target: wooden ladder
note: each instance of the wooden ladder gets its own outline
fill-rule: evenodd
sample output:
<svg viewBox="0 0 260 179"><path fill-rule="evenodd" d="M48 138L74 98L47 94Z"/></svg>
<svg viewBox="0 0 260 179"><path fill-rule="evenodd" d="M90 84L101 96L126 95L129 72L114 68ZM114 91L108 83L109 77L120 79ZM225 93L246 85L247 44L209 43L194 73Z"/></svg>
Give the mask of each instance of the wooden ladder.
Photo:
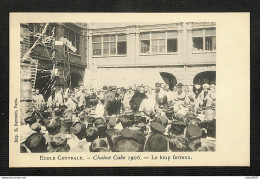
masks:
<svg viewBox="0 0 260 179"><path fill-rule="evenodd" d="M36 60L31 59L31 64L30 62L31 66L31 79L32 91L35 91L35 84L36 80L37 72L38 61Z"/></svg>

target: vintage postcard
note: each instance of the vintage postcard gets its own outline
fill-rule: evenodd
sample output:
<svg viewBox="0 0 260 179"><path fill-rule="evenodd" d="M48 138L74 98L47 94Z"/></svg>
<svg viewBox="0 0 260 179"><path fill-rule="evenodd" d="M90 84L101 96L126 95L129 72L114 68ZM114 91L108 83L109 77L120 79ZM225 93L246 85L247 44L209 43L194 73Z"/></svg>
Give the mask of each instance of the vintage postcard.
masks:
<svg viewBox="0 0 260 179"><path fill-rule="evenodd" d="M165 166L250 166L250 13L245 13L10 13L10 83L9 154L9 167L95 167L114 166L118 167Z"/></svg>

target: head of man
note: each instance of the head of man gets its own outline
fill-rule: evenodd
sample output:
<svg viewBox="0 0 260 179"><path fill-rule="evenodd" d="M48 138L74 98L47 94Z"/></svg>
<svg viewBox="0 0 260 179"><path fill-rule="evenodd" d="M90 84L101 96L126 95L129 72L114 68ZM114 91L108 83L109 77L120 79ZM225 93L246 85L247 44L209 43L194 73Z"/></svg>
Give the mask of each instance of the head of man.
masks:
<svg viewBox="0 0 260 179"><path fill-rule="evenodd" d="M145 90L144 86L140 86L140 93L144 93L145 91Z"/></svg>
<svg viewBox="0 0 260 179"><path fill-rule="evenodd" d="M178 94L181 94L183 90L183 84L181 83L180 82L177 86L177 90Z"/></svg>
<svg viewBox="0 0 260 179"><path fill-rule="evenodd" d="M203 86L203 90L206 91L208 91L209 85L208 84L204 84Z"/></svg>
<svg viewBox="0 0 260 179"><path fill-rule="evenodd" d="M39 92L39 89L36 89L35 91L35 95L36 93L38 96Z"/></svg>

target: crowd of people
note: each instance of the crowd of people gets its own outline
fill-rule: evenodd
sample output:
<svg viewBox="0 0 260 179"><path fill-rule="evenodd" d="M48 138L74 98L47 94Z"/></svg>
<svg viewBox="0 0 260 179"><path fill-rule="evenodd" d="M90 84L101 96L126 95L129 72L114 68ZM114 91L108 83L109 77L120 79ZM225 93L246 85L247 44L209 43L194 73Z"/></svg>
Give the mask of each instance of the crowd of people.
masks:
<svg viewBox="0 0 260 179"><path fill-rule="evenodd" d="M203 151L215 151L216 131L216 86L207 84L186 86L179 82L171 91L166 83L156 83L154 87L144 85L124 87L110 86L104 86L100 89L88 89L83 86L72 90L59 88L54 89L52 94L46 102L37 89L33 97L33 109L28 117L24 119L24 123L21 127L21 153L64 152L180 152Z"/></svg>

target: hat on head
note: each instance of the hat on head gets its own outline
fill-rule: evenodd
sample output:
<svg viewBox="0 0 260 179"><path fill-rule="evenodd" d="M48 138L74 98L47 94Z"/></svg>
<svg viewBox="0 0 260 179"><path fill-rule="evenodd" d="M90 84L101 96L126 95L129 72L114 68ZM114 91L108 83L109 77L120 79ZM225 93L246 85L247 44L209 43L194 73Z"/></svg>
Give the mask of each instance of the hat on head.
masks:
<svg viewBox="0 0 260 179"><path fill-rule="evenodd" d="M86 124L85 124L81 122L76 122L71 128L72 133L76 135L79 139L81 139L85 137L86 128Z"/></svg>
<svg viewBox="0 0 260 179"><path fill-rule="evenodd" d="M186 132L186 137L189 138L196 138L201 137L202 133L202 132L198 125L193 124L189 124L187 127Z"/></svg>
<svg viewBox="0 0 260 179"><path fill-rule="evenodd" d="M61 118L60 122L61 124L60 132L66 134L72 133L71 132L71 130L70 129L73 124L72 120L71 119L67 119Z"/></svg>
<svg viewBox="0 0 260 179"><path fill-rule="evenodd" d="M145 147L145 151L150 152L167 152L168 150L168 142L166 138L162 135L158 134L153 134L155 135L151 135L148 139Z"/></svg>
<svg viewBox="0 0 260 179"><path fill-rule="evenodd" d="M27 117L24 119L24 121L27 125L28 124L32 124L36 122L36 118L34 118L31 116Z"/></svg>
<svg viewBox="0 0 260 179"><path fill-rule="evenodd" d="M150 125L150 127L153 133L164 133L165 131L165 127L161 124L157 122L152 122Z"/></svg>
<svg viewBox="0 0 260 179"><path fill-rule="evenodd" d="M136 141L137 140L130 139L132 138L119 137L118 141L115 143L114 147L114 151L117 152L143 152L143 150L144 146Z"/></svg>
<svg viewBox="0 0 260 179"><path fill-rule="evenodd" d="M88 123L89 124L94 124L94 123L96 119L94 116L88 116L87 115L86 120Z"/></svg>
<svg viewBox="0 0 260 179"><path fill-rule="evenodd" d="M127 127L128 127L134 124L134 120L131 120L124 116L119 116L119 120L124 128Z"/></svg>
<svg viewBox="0 0 260 179"><path fill-rule="evenodd" d="M181 121L173 121L171 125L170 131L172 131L170 132L176 135L180 135L184 133L184 130L186 127L187 126L185 122Z"/></svg>
<svg viewBox="0 0 260 179"><path fill-rule="evenodd" d="M165 116L161 115L155 118L155 122L157 122L163 125L163 126L167 126L168 124L168 118Z"/></svg>
<svg viewBox="0 0 260 179"><path fill-rule="evenodd" d="M99 117L99 119L98 117L94 123L95 127L97 127L99 136L101 137L105 137L106 135L105 130L106 132L107 128L106 122L103 118Z"/></svg>
<svg viewBox="0 0 260 179"><path fill-rule="evenodd" d="M55 117L51 119L46 123L46 128L49 134L54 135L58 133L61 127L61 125L59 117Z"/></svg>
<svg viewBox="0 0 260 179"><path fill-rule="evenodd" d="M96 118L96 119L94 123L94 125L98 128L105 125L106 127L106 123L105 119L101 118L103 117L100 117Z"/></svg>
<svg viewBox="0 0 260 179"><path fill-rule="evenodd" d="M43 135L44 134L38 133L34 133L30 135L25 142L25 146L33 153L38 153L47 152L47 149L46 140Z"/></svg>
<svg viewBox="0 0 260 179"><path fill-rule="evenodd" d="M210 88L213 87L215 88L216 87L213 83L212 85L211 83Z"/></svg>
<svg viewBox="0 0 260 179"><path fill-rule="evenodd" d="M106 140L98 138L94 140L91 145L91 151L94 152L107 151L108 153L109 149L109 146Z"/></svg>
<svg viewBox="0 0 260 179"><path fill-rule="evenodd" d="M135 113L131 111L125 113L125 117L130 120L134 120L134 117Z"/></svg>
<svg viewBox="0 0 260 179"><path fill-rule="evenodd" d="M88 127L86 130L86 140L89 142L91 142L98 138L98 129L95 127Z"/></svg>
<svg viewBox="0 0 260 179"><path fill-rule="evenodd" d="M209 85L207 84L203 84L203 88L209 88Z"/></svg>
<svg viewBox="0 0 260 179"><path fill-rule="evenodd" d="M178 87L182 87L185 86L181 83L178 83L177 86Z"/></svg>
<svg viewBox="0 0 260 179"><path fill-rule="evenodd" d="M138 143L143 144L145 143L145 139L146 139L143 133L139 131L135 130L127 129L129 128L125 128L121 130L121 132L122 136L126 138L130 138L137 141Z"/></svg>
<svg viewBox="0 0 260 179"><path fill-rule="evenodd" d="M40 123L36 122L37 123L34 123L30 126L32 130L40 132L41 128L41 127Z"/></svg>
<svg viewBox="0 0 260 179"><path fill-rule="evenodd" d="M121 132L119 131L121 130L115 129L109 128L111 129L109 129L106 131L107 135L107 139L111 150L114 151L114 145L118 140L120 136L122 136Z"/></svg>
<svg viewBox="0 0 260 179"><path fill-rule="evenodd" d="M108 88L105 84L103 87L103 90L107 90Z"/></svg>
<svg viewBox="0 0 260 179"><path fill-rule="evenodd" d="M110 117L109 120L109 122L108 122L110 126L115 127L116 126L117 118L118 117Z"/></svg>

